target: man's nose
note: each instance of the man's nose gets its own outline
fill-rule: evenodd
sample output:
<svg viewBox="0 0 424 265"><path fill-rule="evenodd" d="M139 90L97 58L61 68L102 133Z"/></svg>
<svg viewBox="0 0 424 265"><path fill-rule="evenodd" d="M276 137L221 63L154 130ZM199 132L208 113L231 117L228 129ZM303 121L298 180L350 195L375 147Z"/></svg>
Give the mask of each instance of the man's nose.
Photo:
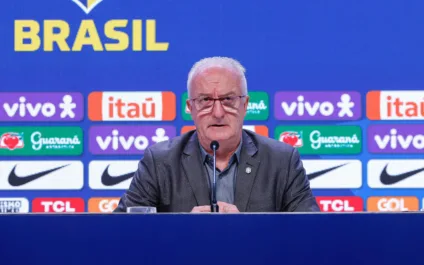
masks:
<svg viewBox="0 0 424 265"><path fill-rule="evenodd" d="M213 108L213 113L212 113L215 118L221 118L225 115L225 111L220 101L219 100L215 100Z"/></svg>

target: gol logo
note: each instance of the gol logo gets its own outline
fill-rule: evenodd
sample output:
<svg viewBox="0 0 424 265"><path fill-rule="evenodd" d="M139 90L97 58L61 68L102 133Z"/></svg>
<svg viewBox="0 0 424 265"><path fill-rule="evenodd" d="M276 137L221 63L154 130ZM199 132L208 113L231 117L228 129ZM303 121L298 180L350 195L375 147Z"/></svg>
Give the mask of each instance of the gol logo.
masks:
<svg viewBox="0 0 424 265"><path fill-rule="evenodd" d="M82 198L37 198L32 201L32 212L53 212L57 213L80 212L84 212L84 202Z"/></svg>
<svg viewBox="0 0 424 265"><path fill-rule="evenodd" d="M269 137L269 133L268 128L267 126L259 125L244 125L243 127L244 129L252 131L260 135L267 137ZM181 134L183 134L196 129L196 127L194 126L183 126L181 129Z"/></svg>
<svg viewBox="0 0 424 265"><path fill-rule="evenodd" d="M402 197L398 196L399 197L372 197L368 198L367 203L367 210L374 212L376 211L381 212L390 212L411 211L415 211L419 209L419 203L417 197L409 196Z"/></svg>
<svg viewBox="0 0 424 265"><path fill-rule="evenodd" d="M316 199L320 207L321 211L326 212L359 212L363 211L363 201L361 197L357 196L347 196L335 197L317 196Z"/></svg>
<svg viewBox="0 0 424 265"><path fill-rule="evenodd" d="M74 27L76 23L69 23L64 20L47 20L39 21L27 19L23 20L15 20L14 27L14 50L18 52L32 52L40 49L50 52L56 49L63 52L80 52L86 46L95 51L123 51L127 50L136 51L142 51L144 40L147 51L167 51L169 46L169 42L156 42L156 20L152 19L147 19L144 24L142 19L137 19L132 20L124 19L113 19L108 21L103 25L96 24L93 19L87 19L81 20L78 28ZM68 3L74 3L88 15L103 0L87 0L85 5L81 0L68 0ZM104 32L99 32L100 28ZM76 35L76 38L71 37Z"/></svg>
<svg viewBox="0 0 424 265"><path fill-rule="evenodd" d="M176 116L176 95L172 92L91 92L88 98L88 115L91 121L167 121L174 120Z"/></svg>
<svg viewBox="0 0 424 265"><path fill-rule="evenodd" d="M88 204L88 210L89 212L102 213L111 213L118 206L120 198L90 198Z"/></svg>

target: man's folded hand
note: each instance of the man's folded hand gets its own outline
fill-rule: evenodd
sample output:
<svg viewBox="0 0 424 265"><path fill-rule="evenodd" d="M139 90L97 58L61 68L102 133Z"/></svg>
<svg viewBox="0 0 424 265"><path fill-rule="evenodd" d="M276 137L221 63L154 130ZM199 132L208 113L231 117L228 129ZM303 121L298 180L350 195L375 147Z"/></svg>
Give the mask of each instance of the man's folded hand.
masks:
<svg viewBox="0 0 424 265"><path fill-rule="evenodd" d="M220 201L217 202L217 203L219 207L219 212L222 213L239 213L239 211L237 207L235 205ZM209 205L206 205L202 206L197 206L192 209L191 213L210 213L211 211L211 206Z"/></svg>
<svg viewBox="0 0 424 265"><path fill-rule="evenodd" d="M210 205L206 205L202 206L197 206L192 209L191 213L196 213L211 212L211 208Z"/></svg>
<svg viewBox="0 0 424 265"><path fill-rule="evenodd" d="M220 201L218 201L219 211L219 212L226 213L240 213L236 205L235 207L235 205Z"/></svg>

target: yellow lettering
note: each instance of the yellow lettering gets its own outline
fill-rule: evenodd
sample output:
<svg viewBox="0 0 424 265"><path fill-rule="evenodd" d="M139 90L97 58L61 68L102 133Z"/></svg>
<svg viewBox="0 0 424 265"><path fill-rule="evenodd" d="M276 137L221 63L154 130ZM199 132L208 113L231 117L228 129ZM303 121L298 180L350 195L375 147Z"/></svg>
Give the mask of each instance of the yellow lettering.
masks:
<svg viewBox="0 0 424 265"><path fill-rule="evenodd" d="M133 25L132 29L133 33L133 51L142 51L142 20L133 20Z"/></svg>
<svg viewBox="0 0 424 265"><path fill-rule="evenodd" d="M93 47L94 51L103 51L103 47L93 20L83 20L78 31L74 44L72 48L73 51L81 51L83 45L90 45ZM87 34L88 32L88 36L86 36Z"/></svg>
<svg viewBox="0 0 424 265"><path fill-rule="evenodd" d="M147 20L146 23L146 50L151 51L167 51L168 49L169 43L165 42L161 43L160 42L156 42L156 21L154 20Z"/></svg>
<svg viewBox="0 0 424 265"><path fill-rule="evenodd" d="M105 49L108 51L123 51L127 49L129 45L129 39L128 35L124 32L118 31L114 29L119 28L124 28L128 25L128 20L109 20L105 25L105 34L107 38L118 40L118 43L111 43L105 44Z"/></svg>
<svg viewBox="0 0 424 265"><path fill-rule="evenodd" d="M14 51L34 51L38 50L41 44L41 40L38 34L40 31L40 26L37 21L31 20L15 20L14 27L14 35L15 33L14 42ZM29 39L31 43L24 43L24 39ZM29 31L24 31L25 28L29 28Z"/></svg>
<svg viewBox="0 0 424 265"><path fill-rule="evenodd" d="M59 50L64 51L70 51L70 49L66 41L66 40L69 36L70 32L70 28L67 22L60 20L45 20L44 23L44 51L53 51L53 46L55 42L57 43ZM54 33L54 32L55 27L59 29L59 33Z"/></svg>
<svg viewBox="0 0 424 265"><path fill-rule="evenodd" d="M70 37L76 29L70 28L73 25L64 20L44 20L43 24L34 20L16 20L14 26L14 47L15 51L36 51L40 49L43 40L43 45L42 49L47 52L55 51L54 49L67 52L72 51L78 52L82 50L84 46L90 46L95 51L124 51L130 49L133 51L142 51L143 49L149 51L167 51L169 48L169 42L157 42L157 37L156 20L152 19L145 22L140 19L130 20L122 19L108 20L104 25L104 31L100 36L94 20L82 20L78 28L74 41ZM42 31L39 29L43 26Z"/></svg>

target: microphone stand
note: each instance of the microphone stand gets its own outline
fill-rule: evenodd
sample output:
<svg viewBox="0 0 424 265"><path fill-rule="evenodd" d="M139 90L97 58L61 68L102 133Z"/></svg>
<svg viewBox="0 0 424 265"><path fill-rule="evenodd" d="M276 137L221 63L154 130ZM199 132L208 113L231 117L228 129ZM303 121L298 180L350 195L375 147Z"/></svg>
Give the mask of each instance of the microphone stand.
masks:
<svg viewBox="0 0 424 265"><path fill-rule="evenodd" d="M216 145L214 144L212 145L213 153L213 176L212 199L211 208L211 212L219 212L219 207L217 203L216 194Z"/></svg>

